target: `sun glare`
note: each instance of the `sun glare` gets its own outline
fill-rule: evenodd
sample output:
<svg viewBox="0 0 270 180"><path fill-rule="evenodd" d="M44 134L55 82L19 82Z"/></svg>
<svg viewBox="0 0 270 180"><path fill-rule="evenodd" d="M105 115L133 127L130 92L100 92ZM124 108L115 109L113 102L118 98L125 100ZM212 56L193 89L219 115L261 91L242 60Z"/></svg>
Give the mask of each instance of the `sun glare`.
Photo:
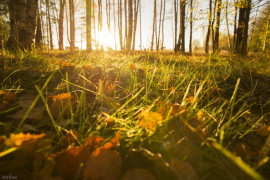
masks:
<svg viewBox="0 0 270 180"><path fill-rule="evenodd" d="M111 49L110 48L114 49L115 45L115 41L114 34L106 28L104 27L100 33L99 31L99 40L100 48L102 45L105 50L107 49Z"/></svg>

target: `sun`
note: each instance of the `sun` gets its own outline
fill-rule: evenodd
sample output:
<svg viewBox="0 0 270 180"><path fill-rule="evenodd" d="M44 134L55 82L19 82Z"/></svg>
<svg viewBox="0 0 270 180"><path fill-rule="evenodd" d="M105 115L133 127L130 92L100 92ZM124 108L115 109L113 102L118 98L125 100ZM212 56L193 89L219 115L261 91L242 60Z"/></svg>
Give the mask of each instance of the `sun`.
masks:
<svg viewBox="0 0 270 180"><path fill-rule="evenodd" d="M110 31L109 31L107 27L103 27L102 31L99 32L99 38L98 40L101 48L102 45L104 49L107 49L114 48L115 44L115 39L114 34Z"/></svg>

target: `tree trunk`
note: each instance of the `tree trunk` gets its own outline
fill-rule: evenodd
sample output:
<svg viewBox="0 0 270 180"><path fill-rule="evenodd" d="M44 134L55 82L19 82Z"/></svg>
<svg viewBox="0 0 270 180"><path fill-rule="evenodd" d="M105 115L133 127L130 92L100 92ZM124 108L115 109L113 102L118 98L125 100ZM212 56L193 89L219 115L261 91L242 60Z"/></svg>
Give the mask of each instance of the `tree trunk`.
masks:
<svg viewBox="0 0 270 180"><path fill-rule="evenodd" d="M75 47L75 24L74 20L75 22L74 15L74 4L73 0L69 0L70 16L70 50L73 51L74 51Z"/></svg>
<svg viewBox="0 0 270 180"><path fill-rule="evenodd" d="M157 51L159 51L160 47L160 42L161 44L160 39L161 32L162 22L162 14L163 4L163 0L161 0L160 3L160 7L159 22L159 27L158 34L157 47Z"/></svg>
<svg viewBox="0 0 270 180"><path fill-rule="evenodd" d="M219 51L219 33L220 23L221 7L221 0L217 0L217 15L215 29L214 43L213 46L213 53L215 53Z"/></svg>
<svg viewBox="0 0 270 180"><path fill-rule="evenodd" d="M183 53L185 52L185 14L186 0L180 0L180 28L178 42L176 46L175 52L180 51Z"/></svg>
<svg viewBox="0 0 270 180"><path fill-rule="evenodd" d="M189 51L192 55L192 37L193 23L193 0L190 0L190 42L189 47Z"/></svg>
<svg viewBox="0 0 270 180"><path fill-rule="evenodd" d="M7 48L11 50L15 50L19 48L19 49L24 50L31 49L35 39L37 27L38 5L38 1L36 0L10 0L8 4L9 8L10 22L10 36L7 43Z"/></svg>
<svg viewBox="0 0 270 180"><path fill-rule="evenodd" d="M228 16L228 4L229 4L228 0L226 2L226 10L225 13L226 19L227 33L228 35L229 47L231 51L232 49L231 41L229 29Z"/></svg>
<svg viewBox="0 0 270 180"><path fill-rule="evenodd" d="M127 45L127 49L130 50L131 50L132 37L133 31L133 0L128 0L128 30Z"/></svg>
<svg viewBox="0 0 270 180"><path fill-rule="evenodd" d="M206 39L205 46L205 53L208 54L209 52L209 42L211 30L212 18L212 0L209 0L209 10L208 23L208 27Z"/></svg>
<svg viewBox="0 0 270 180"><path fill-rule="evenodd" d="M175 23L174 32L174 48L176 52L177 46L177 33L178 19L178 9L177 11L178 7L177 9L178 5L178 2L177 4L178 0L174 0L174 16L175 20L174 18Z"/></svg>
<svg viewBox="0 0 270 180"><path fill-rule="evenodd" d="M135 0L136 4L135 2L135 8L134 6L135 11L134 20L134 24L133 37L132 50L135 50L136 36L137 25L138 13L139 8L140 0Z"/></svg>
<svg viewBox="0 0 270 180"><path fill-rule="evenodd" d="M163 10L162 25L162 37L161 46L161 50L165 49L164 48L164 24L165 16L166 4L166 0L164 0L164 5L162 6L164 6Z"/></svg>
<svg viewBox="0 0 270 180"><path fill-rule="evenodd" d="M50 41L48 42L50 42L49 47L50 45L50 49L53 49L53 41L52 30L51 21L50 6L49 0L46 0L46 4L48 23L49 33L49 37Z"/></svg>
<svg viewBox="0 0 270 180"><path fill-rule="evenodd" d="M39 10L38 8L38 15L37 19L38 17L37 22L37 29L35 39L35 45L36 47L40 47L42 44L42 33L41 20Z"/></svg>
<svg viewBox="0 0 270 180"><path fill-rule="evenodd" d="M154 9L153 24L152 38L151 45L151 50L153 50L154 43L154 39L156 30L155 31L156 25L156 0L154 0Z"/></svg>
<svg viewBox="0 0 270 180"><path fill-rule="evenodd" d="M59 50L63 50L64 46L63 48L63 34L64 30L63 26L64 14L65 0L59 0L60 5L59 3L60 8L59 17L59 26L58 24L59 28Z"/></svg>
<svg viewBox="0 0 270 180"><path fill-rule="evenodd" d="M237 9L238 0L234 0L234 14L235 12L234 17L234 32L233 43L233 47L235 53L236 45L237 31L237 21L238 7Z"/></svg>
<svg viewBox="0 0 270 180"><path fill-rule="evenodd" d="M267 37L268 35L269 30L270 18L270 12L267 19L267 22L264 36L263 41L263 46L262 51L265 52L266 48Z"/></svg>
<svg viewBox="0 0 270 180"><path fill-rule="evenodd" d="M248 33L249 23L249 19L251 8L251 0L246 0L245 2L241 2L243 3L239 6L240 12L239 10L238 26L236 44L236 50L237 54L246 55L247 55L247 47Z"/></svg>
<svg viewBox="0 0 270 180"><path fill-rule="evenodd" d="M122 26L122 0L118 0L118 22L119 36L120 49L122 50L123 48L123 41Z"/></svg>
<svg viewBox="0 0 270 180"><path fill-rule="evenodd" d="M91 15L92 9L91 4L92 6L92 0L86 0L86 38L87 46L87 50L91 51L92 49L92 32L91 34L92 30L91 21L92 16Z"/></svg>
<svg viewBox="0 0 270 180"><path fill-rule="evenodd" d="M125 8L124 7L125 17L125 33L124 44L126 50L127 48L127 38L128 34L127 25L127 18L128 20L127 13L127 0L124 0L124 4Z"/></svg>

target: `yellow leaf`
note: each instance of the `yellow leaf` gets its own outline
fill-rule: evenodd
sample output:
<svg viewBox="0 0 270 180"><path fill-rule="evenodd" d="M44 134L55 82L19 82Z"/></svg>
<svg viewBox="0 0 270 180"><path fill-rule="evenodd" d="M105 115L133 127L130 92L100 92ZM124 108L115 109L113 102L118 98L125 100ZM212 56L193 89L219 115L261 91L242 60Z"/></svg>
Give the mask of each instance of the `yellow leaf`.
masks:
<svg viewBox="0 0 270 180"><path fill-rule="evenodd" d="M25 134L24 133L20 133L18 134L11 134L10 137L5 140L5 144L10 147L21 146L24 142L28 141L35 140L39 139L45 136L45 134L35 135L33 133L33 135L29 133Z"/></svg>
<svg viewBox="0 0 270 180"><path fill-rule="evenodd" d="M149 131L153 131L157 128L156 127L161 125L162 124L162 120L163 118L161 114L156 112L145 110L147 111L143 111L139 114L138 115L138 119L140 120L138 124L139 127L144 127L144 128Z"/></svg>

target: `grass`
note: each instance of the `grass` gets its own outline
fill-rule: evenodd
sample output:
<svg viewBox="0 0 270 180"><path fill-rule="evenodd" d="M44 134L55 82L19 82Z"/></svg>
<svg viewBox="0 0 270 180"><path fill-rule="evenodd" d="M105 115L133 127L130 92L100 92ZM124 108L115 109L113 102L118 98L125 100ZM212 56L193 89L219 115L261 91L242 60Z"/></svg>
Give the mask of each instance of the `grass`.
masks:
<svg viewBox="0 0 270 180"><path fill-rule="evenodd" d="M34 131L24 129L23 125L27 124L36 129L35 133L46 133L51 144L51 152L58 152L64 149L69 145L81 145L88 136L100 136L105 138L105 143L115 136L116 131L121 131L120 144L116 149L124 157L135 151L141 152L139 158L146 158L148 163L144 164L140 159L131 162L123 157L124 163L131 167L136 166L150 169L156 176L159 169L166 169L163 165L151 167L151 163L168 165L173 174L177 174L175 166L171 162L175 160L188 162L195 171L199 179L242 179L246 178L259 179L266 178L269 162L267 161L258 166L268 156L261 157L260 152L266 140L265 136L257 135L262 127L269 126L268 119L267 101L261 102L248 100L253 97L258 100L266 95L253 86L253 81L261 82L262 77L269 78L269 70L265 64L268 64L268 55L253 56L245 58L230 56L226 57L217 55L201 56L188 56L178 55L168 52L157 53L151 52L93 52L89 53L85 52L72 53L55 51L48 54L40 51L32 51L30 52L14 54L2 53L1 58L2 73L1 78L1 89L6 92L13 92L17 94L17 101L27 94L34 92L32 104L28 107L24 116L13 122L7 122L9 114L17 114L14 110L9 112L15 105L11 105L1 113L1 134L8 137L11 133L28 132ZM44 106L46 111L39 123L28 118L34 108L40 108ZM21 76L22 71L30 73L37 70L36 76L28 76L25 82ZM75 140L66 145L63 140L69 132ZM1 156L6 156L13 153L2 145ZM60 93L66 93L67 98L60 98ZM246 84L251 85L250 89L246 88ZM256 137L259 143L254 143ZM162 179L162 176L156 178Z"/></svg>

